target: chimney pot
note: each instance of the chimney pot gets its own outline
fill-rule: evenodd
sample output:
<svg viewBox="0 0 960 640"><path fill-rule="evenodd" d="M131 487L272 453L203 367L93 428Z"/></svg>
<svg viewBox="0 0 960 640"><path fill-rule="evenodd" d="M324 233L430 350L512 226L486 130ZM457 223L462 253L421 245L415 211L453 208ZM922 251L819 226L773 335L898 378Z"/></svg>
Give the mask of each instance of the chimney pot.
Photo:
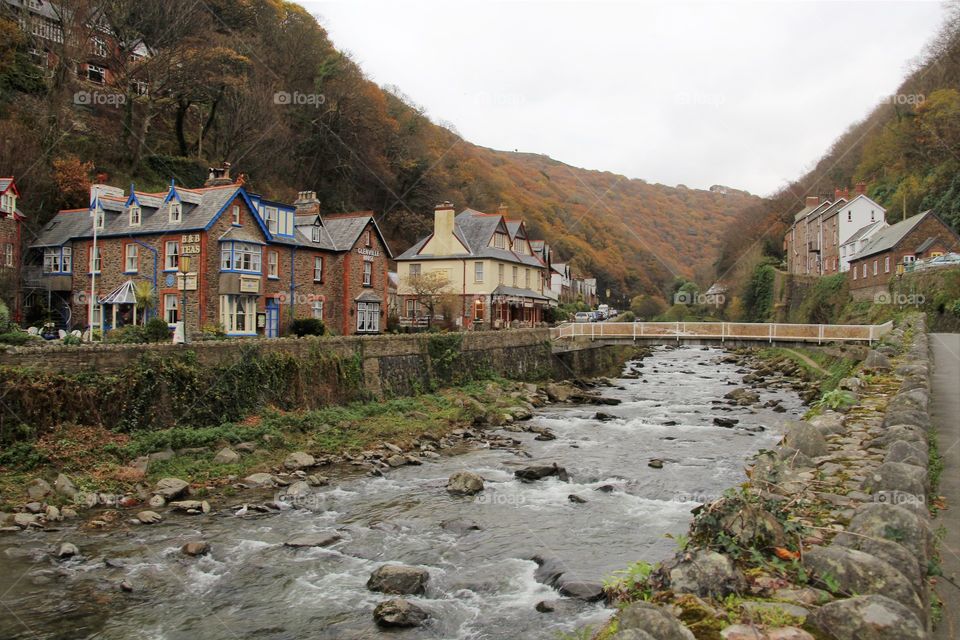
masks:
<svg viewBox="0 0 960 640"><path fill-rule="evenodd" d="M820 204L820 200L819 196L813 195L815 196L807 196L805 200L806 206L811 207L815 207Z"/></svg>
<svg viewBox="0 0 960 640"><path fill-rule="evenodd" d="M234 182L230 176L230 169L231 165L229 162L225 162L219 167L210 167L209 169L208 178L204 184L205 187L232 185Z"/></svg>
<svg viewBox="0 0 960 640"><path fill-rule="evenodd" d="M861 181L855 185L855 193L859 195L865 195L867 186L865 182Z"/></svg>
<svg viewBox="0 0 960 640"><path fill-rule="evenodd" d="M299 191L297 199L294 203L297 215L319 215L320 211L320 202L317 197L315 191L306 190L304 191Z"/></svg>

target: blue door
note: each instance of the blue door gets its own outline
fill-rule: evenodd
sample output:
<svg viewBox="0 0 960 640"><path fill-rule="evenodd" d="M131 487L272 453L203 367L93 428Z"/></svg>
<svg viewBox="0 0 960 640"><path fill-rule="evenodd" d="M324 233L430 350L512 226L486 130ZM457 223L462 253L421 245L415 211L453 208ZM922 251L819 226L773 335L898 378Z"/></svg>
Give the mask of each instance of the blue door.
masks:
<svg viewBox="0 0 960 640"><path fill-rule="evenodd" d="M266 325L265 329L267 338L275 338L279 336L279 307L278 302L274 299L268 299L266 302Z"/></svg>

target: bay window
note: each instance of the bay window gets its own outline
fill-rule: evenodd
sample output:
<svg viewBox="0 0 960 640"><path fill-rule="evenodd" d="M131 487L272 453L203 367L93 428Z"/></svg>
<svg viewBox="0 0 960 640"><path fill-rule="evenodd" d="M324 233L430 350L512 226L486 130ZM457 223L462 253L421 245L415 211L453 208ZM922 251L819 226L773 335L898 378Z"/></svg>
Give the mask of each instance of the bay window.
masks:
<svg viewBox="0 0 960 640"><path fill-rule="evenodd" d="M380 304L371 302L357 302L357 333L372 333L379 332L379 326Z"/></svg>
<svg viewBox="0 0 960 640"><path fill-rule="evenodd" d="M230 334L252 335L256 334L256 312L257 296L243 295L220 295L220 318L226 332Z"/></svg>
<svg viewBox="0 0 960 640"><path fill-rule="evenodd" d="M221 246L221 269L228 271L240 271L252 273L262 273L262 247L254 244L241 242L224 242Z"/></svg>

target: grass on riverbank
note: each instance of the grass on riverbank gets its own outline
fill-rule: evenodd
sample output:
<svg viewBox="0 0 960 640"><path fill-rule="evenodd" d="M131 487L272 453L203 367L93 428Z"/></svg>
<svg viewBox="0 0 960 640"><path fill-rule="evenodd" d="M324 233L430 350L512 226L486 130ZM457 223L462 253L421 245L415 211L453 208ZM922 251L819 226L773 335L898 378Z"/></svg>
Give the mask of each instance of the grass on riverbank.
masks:
<svg viewBox="0 0 960 640"><path fill-rule="evenodd" d="M356 453L385 441L404 446L425 433L440 438L454 429L470 425L484 413L519 404L510 394L517 384L506 380L489 380L413 397L327 407L311 411L285 412L274 408L237 422L203 428L178 427L154 431L116 433L102 427L63 426L31 443L18 443L0 453L0 511L24 503L26 485L31 479L41 477L52 483L58 472L69 474L80 491L132 492L138 483L150 484L163 477L178 477L192 483L217 485L226 483L228 476L243 476L278 466L290 451L303 450L316 456ZM244 442L254 443L256 449L230 464L214 464L213 457L220 448ZM146 477L136 473L128 464L136 457L169 450L180 452L168 459L151 461Z"/></svg>

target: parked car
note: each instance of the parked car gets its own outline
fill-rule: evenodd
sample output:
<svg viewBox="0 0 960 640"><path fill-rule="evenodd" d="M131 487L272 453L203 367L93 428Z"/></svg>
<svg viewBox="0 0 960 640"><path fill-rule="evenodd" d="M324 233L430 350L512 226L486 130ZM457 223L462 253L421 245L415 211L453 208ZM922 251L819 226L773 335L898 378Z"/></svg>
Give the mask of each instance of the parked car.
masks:
<svg viewBox="0 0 960 640"><path fill-rule="evenodd" d="M580 323L591 322L591 314L587 312L577 312L574 317L574 322Z"/></svg>
<svg viewBox="0 0 960 640"><path fill-rule="evenodd" d="M600 311L592 311L591 314L591 322L601 322L605 319L603 313Z"/></svg>
<svg viewBox="0 0 960 640"><path fill-rule="evenodd" d="M960 254L956 253L948 253L935 257L928 261L927 266L930 267L936 267L960 265Z"/></svg>

